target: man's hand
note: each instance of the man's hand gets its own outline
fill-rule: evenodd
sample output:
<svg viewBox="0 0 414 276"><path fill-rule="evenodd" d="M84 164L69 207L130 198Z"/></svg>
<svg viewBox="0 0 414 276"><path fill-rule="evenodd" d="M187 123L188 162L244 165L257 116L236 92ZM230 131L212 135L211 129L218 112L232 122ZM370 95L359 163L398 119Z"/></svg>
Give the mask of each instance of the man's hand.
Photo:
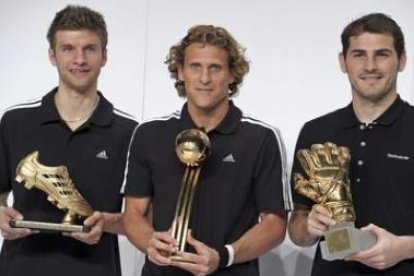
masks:
<svg viewBox="0 0 414 276"><path fill-rule="evenodd" d="M212 273L217 270L219 264L220 258L219 254L217 251L192 237L191 231L190 230L186 241L196 250L196 253L178 252L176 253L186 261L184 262L172 262L172 265L187 271L197 276L201 276L208 275Z"/></svg>
<svg viewBox="0 0 414 276"><path fill-rule="evenodd" d="M172 260L168 257L177 251L177 245L178 247L177 241L174 240L170 232L153 232L151 237L149 241L149 245L147 249L147 253L149 260L156 264L160 266L164 266L171 265Z"/></svg>
<svg viewBox="0 0 414 276"><path fill-rule="evenodd" d="M2 235L5 240L13 240L25 237L29 235L38 233L39 232L34 230L23 228L11 228L9 224L10 220L17 219L23 219L23 215L13 208L12 207L0 206L0 227L1 233Z"/></svg>
<svg viewBox="0 0 414 276"><path fill-rule="evenodd" d="M366 227L360 229L364 231L369 231L373 233L377 236L377 242L372 248L350 255L345 259L359 262L364 264L370 267L380 270L384 270L393 266L405 259L409 258L410 251L409 247L411 246L412 242L407 242L406 238L407 239L412 239L412 237L400 237L393 234L373 224L371 224Z"/></svg>
<svg viewBox="0 0 414 276"><path fill-rule="evenodd" d="M71 237L85 243L90 245L97 244L100 240L101 237L103 233L104 221L104 217L102 213L100 212L95 211L93 215L84 220L84 225L87 226L91 227L91 228L90 232L86 233L77 232L67 233L63 233L63 235Z"/></svg>
<svg viewBox="0 0 414 276"><path fill-rule="evenodd" d="M310 235L312 235L315 239L318 237L322 236L329 228L329 227L334 226L336 222L333 218L333 215L331 211L323 206L318 204L314 204L311 210L308 215L307 222L307 229Z"/></svg>

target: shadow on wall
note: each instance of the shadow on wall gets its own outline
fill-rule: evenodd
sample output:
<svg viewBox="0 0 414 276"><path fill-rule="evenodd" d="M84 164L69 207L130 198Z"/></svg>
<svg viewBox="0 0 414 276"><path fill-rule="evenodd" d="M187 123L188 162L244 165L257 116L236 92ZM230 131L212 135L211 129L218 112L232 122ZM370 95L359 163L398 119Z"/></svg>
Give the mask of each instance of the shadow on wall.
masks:
<svg viewBox="0 0 414 276"><path fill-rule="evenodd" d="M313 260L306 254L302 252L298 251L292 251L283 258L278 252L270 252L264 255L260 259L260 270L261 276L303 276L310 275Z"/></svg>

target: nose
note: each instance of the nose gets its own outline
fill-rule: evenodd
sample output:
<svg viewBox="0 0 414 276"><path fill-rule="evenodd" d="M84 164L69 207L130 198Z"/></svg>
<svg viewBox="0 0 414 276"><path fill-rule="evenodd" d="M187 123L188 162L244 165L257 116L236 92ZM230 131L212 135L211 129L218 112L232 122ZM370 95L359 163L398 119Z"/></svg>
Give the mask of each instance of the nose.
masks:
<svg viewBox="0 0 414 276"><path fill-rule="evenodd" d="M76 50L75 53L74 61L77 65L81 65L85 64L86 59L85 57L85 53L81 50Z"/></svg>
<svg viewBox="0 0 414 276"><path fill-rule="evenodd" d="M200 81L202 84L206 84L210 83L211 79L211 75L208 69L206 68L201 71Z"/></svg>
<svg viewBox="0 0 414 276"><path fill-rule="evenodd" d="M365 66L365 70L369 72L375 71L377 68L377 63L374 57L369 57L366 59Z"/></svg>

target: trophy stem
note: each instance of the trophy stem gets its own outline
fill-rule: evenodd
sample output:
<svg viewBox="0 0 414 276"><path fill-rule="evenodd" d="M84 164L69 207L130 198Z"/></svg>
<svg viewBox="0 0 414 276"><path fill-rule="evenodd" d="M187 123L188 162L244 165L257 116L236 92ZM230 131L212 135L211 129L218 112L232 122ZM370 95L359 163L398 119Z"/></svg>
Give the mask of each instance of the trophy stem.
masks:
<svg viewBox="0 0 414 276"><path fill-rule="evenodd" d="M78 215L70 211L67 211L62 220L62 224L73 224L75 223L78 216Z"/></svg>
<svg viewBox="0 0 414 276"><path fill-rule="evenodd" d="M184 251L185 247L189 221L191 210L196 184L197 184L200 172L200 167L194 168L187 166L183 179L180 191L180 194L177 203L175 215L172 228L173 237L178 241L178 251Z"/></svg>

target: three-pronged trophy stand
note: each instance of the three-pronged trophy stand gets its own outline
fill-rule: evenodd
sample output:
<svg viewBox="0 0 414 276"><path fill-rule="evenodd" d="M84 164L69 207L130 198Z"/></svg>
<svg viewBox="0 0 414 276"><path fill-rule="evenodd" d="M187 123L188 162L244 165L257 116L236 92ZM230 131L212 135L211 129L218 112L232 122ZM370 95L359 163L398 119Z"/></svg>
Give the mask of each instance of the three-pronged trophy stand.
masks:
<svg viewBox="0 0 414 276"><path fill-rule="evenodd" d="M186 240L188 231L188 227L192 204L201 169L201 165L209 155L211 151L211 144L207 135L204 131L196 129L189 129L181 132L177 135L175 143L176 147L175 147L177 155L180 161L186 165L186 169L182 180L180 192L176 207L174 219L172 225L172 232L174 239L178 241L178 251L185 251ZM179 255L171 253L170 258L176 261L184 261Z"/></svg>

